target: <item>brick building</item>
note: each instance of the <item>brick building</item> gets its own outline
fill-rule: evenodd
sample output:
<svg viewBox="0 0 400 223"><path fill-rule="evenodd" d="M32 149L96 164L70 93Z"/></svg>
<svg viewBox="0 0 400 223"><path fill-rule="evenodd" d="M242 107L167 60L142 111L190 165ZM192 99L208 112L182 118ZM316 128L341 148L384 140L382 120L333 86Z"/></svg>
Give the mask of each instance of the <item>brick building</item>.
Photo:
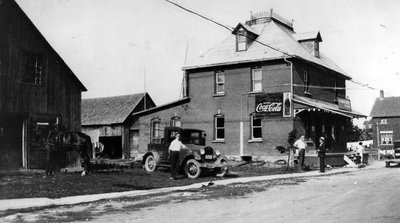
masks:
<svg viewBox="0 0 400 223"><path fill-rule="evenodd" d="M372 108L370 115L371 119L369 123L372 124L373 146L374 148L378 148L382 150L393 149L394 147L394 142L396 141L400 142L400 97L384 97L384 93L382 90L380 93L380 97L376 99Z"/></svg>
<svg viewBox="0 0 400 223"><path fill-rule="evenodd" d="M295 33L292 23L272 11L254 14L249 21L237 25L230 36L193 61L189 61L183 68L185 72L184 85L184 99L155 109L150 112L140 114L144 137L151 140L152 135L158 135L163 126L176 123L172 120L179 120L178 124L184 127L201 129L207 131L207 144L218 149L226 155L280 156L275 146L287 146L288 133L294 129L316 143L318 136L328 137L328 146L336 152L346 152L345 121L354 117L363 117L363 115L352 110L350 101L345 94L346 81L351 79L345 72L320 52L319 48L322 38L319 32ZM144 145L139 152L143 153Z"/></svg>

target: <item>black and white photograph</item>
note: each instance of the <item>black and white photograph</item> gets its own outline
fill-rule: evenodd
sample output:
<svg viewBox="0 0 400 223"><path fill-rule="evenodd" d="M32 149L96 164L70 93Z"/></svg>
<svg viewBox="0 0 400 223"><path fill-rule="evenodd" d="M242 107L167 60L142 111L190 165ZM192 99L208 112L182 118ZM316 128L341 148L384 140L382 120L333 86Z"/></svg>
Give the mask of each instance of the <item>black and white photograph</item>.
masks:
<svg viewBox="0 0 400 223"><path fill-rule="evenodd" d="M400 223L400 192L400 59L400 1L394 0L108 0L0 0L0 222L239 222L301 222L337 222L344 223L365 222Z"/></svg>

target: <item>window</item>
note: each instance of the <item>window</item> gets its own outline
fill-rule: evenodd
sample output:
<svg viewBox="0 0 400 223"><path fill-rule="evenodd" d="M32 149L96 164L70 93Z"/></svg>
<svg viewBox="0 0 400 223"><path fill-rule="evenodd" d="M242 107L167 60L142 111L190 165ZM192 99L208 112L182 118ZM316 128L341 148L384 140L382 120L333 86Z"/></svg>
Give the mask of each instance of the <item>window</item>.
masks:
<svg viewBox="0 0 400 223"><path fill-rule="evenodd" d="M252 117L251 115L251 124L252 136L252 140L261 140L262 138L262 119L260 118L258 118L253 115Z"/></svg>
<svg viewBox="0 0 400 223"><path fill-rule="evenodd" d="M393 131L382 131L380 132L381 144L384 145L388 145L393 144Z"/></svg>
<svg viewBox="0 0 400 223"><path fill-rule="evenodd" d="M178 114L174 114L174 115L171 119L171 123L169 124L173 127L181 127L181 123L180 119L182 119L178 116L176 115Z"/></svg>
<svg viewBox="0 0 400 223"><path fill-rule="evenodd" d="M224 94L225 92L225 77L224 72L216 72L215 79L215 93L218 94Z"/></svg>
<svg viewBox="0 0 400 223"><path fill-rule="evenodd" d="M162 130L160 124L162 119L156 118L151 121L151 126L152 130L151 131L151 139L152 143L159 143L161 142L162 134Z"/></svg>
<svg viewBox="0 0 400 223"><path fill-rule="evenodd" d="M32 53L26 53L26 59L25 72L23 78L23 83L31 84L40 85L42 81L42 56L38 54Z"/></svg>
<svg viewBox="0 0 400 223"><path fill-rule="evenodd" d="M380 124L387 124L387 119L381 119Z"/></svg>
<svg viewBox="0 0 400 223"><path fill-rule="evenodd" d="M225 120L224 115L216 115L214 118L214 124L215 140L224 140L225 138Z"/></svg>
<svg viewBox="0 0 400 223"><path fill-rule="evenodd" d="M242 29L240 29L237 33L236 37L237 41L237 51L243 51L247 50L247 42L246 31Z"/></svg>
<svg viewBox="0 0 400 223"><path fill-rule="evenodd" d="M309 84L310 86L309 78L309 74L307 70L305 70L303 75L305 76L303 76L304 82L304 89L305 93L309 93Z"/></svg>
<svg viewBox="0 0 400 223"><path fill-rule="evenodd" d="M315 57L319 58L319 42L317 41L315 41L314 44Z"/></svg>
<svg viewBox="0 0 400 223"><path fill-rule="evenodd" d="M252 70L252 91L254 92L258 92L262 91L262 70L261 68L257 68Z"/></svg>

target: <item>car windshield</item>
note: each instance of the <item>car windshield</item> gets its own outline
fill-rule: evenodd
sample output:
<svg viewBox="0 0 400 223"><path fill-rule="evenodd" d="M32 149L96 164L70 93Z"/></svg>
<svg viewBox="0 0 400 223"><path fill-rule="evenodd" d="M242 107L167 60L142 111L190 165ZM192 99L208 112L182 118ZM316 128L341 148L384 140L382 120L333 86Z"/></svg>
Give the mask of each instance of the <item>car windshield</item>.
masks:
<svg viewBox="0 0 400 223"><path fill-rule="evenodd" d="M186 130L181 132L181 136L182 136L181 140L183 144L188 144L201 145L205 145L205 134L203 131L195 130Z"/></svg>

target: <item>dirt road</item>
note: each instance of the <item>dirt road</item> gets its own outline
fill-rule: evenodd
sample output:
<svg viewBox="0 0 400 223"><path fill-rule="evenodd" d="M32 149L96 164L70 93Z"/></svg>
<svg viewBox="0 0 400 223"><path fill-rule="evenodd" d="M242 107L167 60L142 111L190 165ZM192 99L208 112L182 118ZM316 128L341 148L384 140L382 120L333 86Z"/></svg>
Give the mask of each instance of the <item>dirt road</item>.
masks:
<svg viewBox="0 0 400 223"><path fill-rule="evenodd" d="M195 191L187 191L157 196L107 201L69 207L61 207L26 213L16 214L3 218L2 221L32 221L85 222L89 221L98 222L233 222L385 222L400 222L400 194L397 190L400 186L400 168L384 168L373 170L362 170L346 174L268 182L257 182L244 185L240 184L222 188L205 187Z"/></svg>

